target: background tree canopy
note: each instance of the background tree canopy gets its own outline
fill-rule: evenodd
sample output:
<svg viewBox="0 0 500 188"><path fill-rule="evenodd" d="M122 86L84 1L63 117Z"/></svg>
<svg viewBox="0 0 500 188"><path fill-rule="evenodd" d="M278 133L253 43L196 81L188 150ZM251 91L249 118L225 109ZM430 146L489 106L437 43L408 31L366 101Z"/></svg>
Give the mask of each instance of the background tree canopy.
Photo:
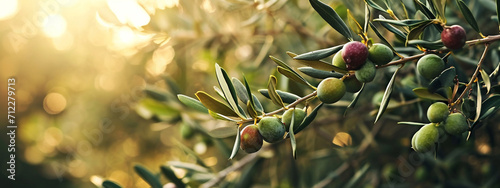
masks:
<svg viewBox="0 0 500 188"><path fill-rule="evenodd" d="M0 1L0 74L1 122L7 122L8 78L15 78L16 122L16 181L8 179L9 172L3 169L1 184L22 187L160 187L164 186L278 187L499 187L499 123L500 91L498 75L499 68L498 3L492 0L465 1L437 0L326 0L322 1L278 0L118 0L92 1L63 0ZM324 78L354 76L354 72L342 69L320 70L322 66L330 67L334 54L351 40L361 41L365 44L384 43L397 53L390 64L377 66L377 75L358 93L347 93L337 103L323 105L315 96L315 89ZM265 143L256 154L245 154L235 143L238 123L225 120L235 112L247 115L241 127L259 120L261 114L281 109L277 94L286 105L299 100L298 106L314 116L297 134L273 144ZM440 136L437 149L427 153L417 153L412 148L412 137L427 121L426 110L434 101L443 101L466 116L470 125L469 131L461 135ZM247 108L238 111L229 103L230 111L225 114L197 101L211 96L220 101L229 101L220 78L224 73L231 82L239 99L254 100L257 115L252 116ZM445 60L447 69L435 81L425 80L416 70L416 60L426 53L435 53ZM467 42L463 49L451 51L444 46L439 35L445 26L460 25L465 29ZM8 169L10 139L4 130L0 139L2 168ZM320 59L329 65L317 64ZM392 92L384 95L388 87Z"/></svg>

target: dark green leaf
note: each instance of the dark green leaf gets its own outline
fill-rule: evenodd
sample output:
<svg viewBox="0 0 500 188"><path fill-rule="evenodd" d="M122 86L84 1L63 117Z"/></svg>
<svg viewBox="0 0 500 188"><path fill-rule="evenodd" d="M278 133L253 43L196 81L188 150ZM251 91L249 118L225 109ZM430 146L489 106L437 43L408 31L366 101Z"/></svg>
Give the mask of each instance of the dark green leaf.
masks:
<svg viewBox="0 0 500 188"><path fill-rule="evenodd" d="M292 80L298 83L311 87L312 89L316 89L316 88L307 82L303 77L280 66L278 66L278 72Z"/></svg>
<svg viewBox="0 0 500 188"><path fill-rule="evenodd" d="M238 113L237 115L230 107L211 96L207 93L203 91L199 91L195 94L197 97L205 107L212 111L226 116L237 117L238 117Z"/></svg>
<svg viewBox="0 0 500 188"><path fill-rule="evenodd" d="M414 93L419 97L424 99L435 100L443 101L447 101L448 99L439 94L435 93L430 93L427 88L420 87L422 88L417 88L413 89Z"/></svg>
<svg viewBox="0 0 500 188"><path fill-rule="evenodd" d="M184 169L190 172L195 172L208 173L209 171L207 168L202 166L190 163L183 162L177 161L169 161L167 164L167 165L172 166L178 168Z"/></svg>
<svg viewBox="0 0 500 188"><path fill-rule="evenodd" d="M221 89L224 94L226 100L229 104L231 108L238 116L244 118L243 114L239 109L236 92L232 83L230 79L224 69L223 69L217 64L215 64L216 75L219 85Z"/></svg>
<svg viewBox="0 0 500 188"><path fill-rule="evenodd" d="M162 185L158 178L159 177L157 177L147 169L141 165L138 164L134 166L134 168L135 172L145 181L153 188L162 188Z"/></svg>
<svg viewBox="0 0 500 188"><path fill-rule="evenodd" d="M482 69L480 69L481 76L483 80L485 87L486 85L487 90L487 94L489 93L491 88L491 84L488 74Z"/></svg>
<svg viewBox="0 0 500 188"><path fill-rule="evenodd" d="M121 186L114 182L109 180L105 180L104 182L103 180L102 186L105 188L121 188Z"/></svg>
<svg viewBox="0 0 500 188"><path fill-rule="evenodd" d="M380 19L375 19L372 21L379 22L383 22L391 24L401 26L405 26L412 27L428 22L433 20L426 20L412 19L398 20Z"/></svg>
<svg viewBox="0 0 500 188"><path fill-rule="evenodd" d="M268 84L268 90L269 96L272 102L276 105L282 107L284 107L283 101L276 91L277 80L275 76L271 75L270 76Z"/></svg>
<svg viewBox="0 0 500 188"><path fill-rule="evenodd" d="M379 22L381 25L389 31L395 34L397 38L398 38L403 41L406 41L407 34L395 27L387 23L383 22ZM381 15L379 15L379 19L386 19Z"/></svg>
<svg viewBox="0 0 500 188"><path fill-rule="evenodd" d="M352 41L353 37L349 29L345 23L342 19L335 11L332 7L329 6L318 0L310 0L311 5L326 22L341 34L349 40Z"/></svg>
<svg viewBox="0 0 500 188"><path fill-rule="evenodd" d="M297 133L298 133L305 128L310 125L311 122L315 119L319 109L323 106L324 103L321 103L306 117L296 130L294 130L295 135ZM292 114L294 114L293 112Z"/></svg>
<svg viewBox="0 0 500 188"><path fill-rule="evenodd" d="M471 120L474 115L475 117L475 106L476 106L474 101L470 99L466 98L465 98L462 103L461 107L462 111L468 119L469 117Z"/></svg>
<svg viewBox="0 0 500 188"><path fill-rule="evenodd" d="M361 88L358 92L354 94L354 98L347 108L349 109L350 108L354 108L354 107L356 104L360 95L364 89L365 88L365 84L364 82Z"/></svg>
<svg viewBox="0 0 500 188"><path fill-rule="evenodd" d="M465 3L465 2L461 0L457 0L457 5L458 3L459 8L463 15L466 20L473 29L477 32L481 34L481 32L479 28L475 18L474 17L472 13L468 7Z"/></svg>
<svg viewBox="0 0 500 188"><path fill-rule="evenodd" d="M398 122L398 125L404 125L419 126L423 126L427 124L425 123L411 122Z"/></svg>
<svg viewBox="0 0 500 188"><path fill-rule="evenodd" d="M237 96L240 100L241 101L246 104L248 102L249 98L248 93L244 85L238 79L233 77L232 80L232 82L234 86Z"/></svg>
<svg viewBox="0 0 500 188"><path fill-rule="evenodd" d="M366 4L373 8L383 12L386 12L386 10L379 5L377 4L372 0L364 0Z"/></svg>
<svg viewBox="0 0 500 188"><path fill-rule="evenodd" d="M482 104L482 100L481 87L479 83L476 83L477 87L476 105L476 115L473 121L474 122L475 122L479 119L482 108L481 109Z"/></svg>
<svg viewBox="0 0 500 188"><path fill-rule="evenodd" d="M284 102L289 104L294 102L299 99L300 99L300 97L294 94L287 92L279 90L276 90L277 94L280 96L283 101ZM271 99L270 95L269 94L269 90L267 89L259 89L258 91L267 98Z"/></svg>
<svg viewBox="0 0 500 188"><path fill-rule="evenodd" d="M444 46L441 40L434 41L416 40L409 40L408 43L408 45L418 45L427 49L434 50L438 49Z"/></svg>
<svg viewBox="0 0 500 188"><path fill-rule="evenodd" d="M434 93L439 89L444 87L448 87L453 85L453 81L456 75L456 71L454 67L449 67L451 68L446 69L437 77L431 81L429 85L428 90L430 93Z"/></svg>
<svg viewBox="0 0 500 188"><path fill-rule="evenodd" d="M432 1L428 1L433 8L437 14L439 19L446 23L445 12L446 4L446 0L430 0Z"/></svg>
<svg viewBox="0 0 500 188"><path fill-rule="evenodd" d="M410 31L407 36L407 39L406 44L407 44L409 40L418 39L419 39L421 34L423 33L426 28L432 24L432 20L425 20L415 25L410 27Z"/></svg>
<svg viewBox="0 0 500 188"><path fill-rule="evenodd" d="M255 97L251 92L250 86L249 85L245 77L244 76L245 89L247 92L247 96L251 96L253 97L249 97L249 101L247 103L247 110L249 111L249 115L254 118L255 118L254 115L256 116L264 113L262 109L262 107L260 107L260 110L257 106L256 108L256 101L259 102L259 106L260 104L260 102L259 101L254 99ZM260 114L257 114L258 113Z"/></svg>
<svg viewBox="0 0 500 188"><path fill-rule="evenodd" d="M437 17L426 7L428 6L426 6L421 2L419 1L421 0L414 0L415 6L417 9L418 10L422 12L428 19L434 19Z"/></svg>
<svg viewBox="0 0 500 188"><path fill-rule="evenodd" d="M324 49L317 50L301 54L294 57L294 59L299 60L310 60L314 61L323 59L332 55L339 51L343 48L343 45L339 45L337 46L336 46Z"/></svg>
<svg viewBox="0 0 500 188"><path fill-rule="evenodd" d="M208 109L199 101L195 99L185 95L179 94L177 96L180 102L184 103L183 104L196 110L204 113L208 113Z"/></svg>
<svg viewBox="0 0 500 188"><path fill-rule="evenodd" d="M233 159L236 155L239 149L240 145L240 140L241 142L240 137L239 128L237 128L236 136L236 140L235 140L232 152L230 158L229 156L229 160Z"/></svg>
<svg viewBox="0 0 500 188"><path fill-rule="evenodd" d="M369 22L370 26L377 36L378 36L382 43L389 47L393 52L397 54L397 52L392 45L392 44L389 43L385 38L378 30L372 22Z"/></svg>
<svg viewBox="0 0 500 188"><path fill-rule="evenodd" d="M262 105L258 98L253 94L252 93L252 97L254 101L255 105L255 109L262 114L263 112L264 114L264 110Z"/></svg>
<svg viewBox="0 0 500 188"><path fill-rule="evenodd" d="M375 119L374 123L378 123L377 122L382 115L386 109L389 103L391 94L392 94L394 83L397 73L400 69L401 67L394 72L394 73L391 79L387 85L386 89L383 96L378 112Z"/></svg>
<svg viewBox="0 0 500 188"><path fill-rule="evenodd" d="M182 188L186 187L182 180L177 177L174 172L170 167L166 166L161 166L160 168L163 175L167 178L173 183L175 184L176 188Z"/></svg>
<svg viewBox="0 0 500 188"><path fill-rule="evenodd" d="M292 113L291 124L290 122L289 132L290 138L292 149L292 153L294 158L296 158L296 142L294 132L295 117L295 113L296 112Z"/></svg>
<svg viewBox="0 0 500 188"><path fill-rule="evenodd" d="M166 101L168 93L166 92L165 91L153 86L149 86L149 85L145 87L144 91L146 95L156 100L161 101Z"/></svg>
<svg viewBox="0 0 500 188"><path fill-rule="evenodd" d="M317 69L327 71L333 71L341 73L345 73L349 72L345 69L341 68L335 66L330 63L325 62L320 60L316 61L304 60L298 60L296 61L304 65ZM293 58L297 56L297 55L291 52L287 52L288 55Z"/></svg>
<svg viewBox="0 0 500 188"><path fill-rule="evenodd" d="M493 95L487 99L482 103L481 114L479 119L477 120L482 120L489 116L493 114L500 109L500 95Z"/></svg>
<svg viewBox="0 0 500 188"><path fill-rule="evenodd" d="M320 79L324 79L330 77L340 78L344 76L344 74L342 74L335 72L319 70L311 67L300 67L299 70L300 71L305 74L311 77Z"/></svg>

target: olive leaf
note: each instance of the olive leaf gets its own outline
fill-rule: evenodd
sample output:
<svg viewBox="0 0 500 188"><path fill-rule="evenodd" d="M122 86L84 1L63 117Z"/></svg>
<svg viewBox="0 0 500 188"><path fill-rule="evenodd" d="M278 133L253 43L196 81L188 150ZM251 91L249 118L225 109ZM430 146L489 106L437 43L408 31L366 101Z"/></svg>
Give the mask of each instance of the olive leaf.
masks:
<svg viewBox="0 0 500 188"><path fill-rule="evenodd" d="M423 126L427 124L425 123L411 122L399 122L396 124L400 125L404 125L419 126Z"/></svg>
<svg viewBox="0 0 500 188"><path fill-rule="evenodd" d="M435 19L436 17L427 7L427 6L423 4L423 3L419 1L421 0L413 0L416 8L421 12L429 19Z"/></svg>
<svg viewBox="0 0 500 188"><path fill-rule="evenodd" d="M176 188L182 188L186 187L182 180L177 177L174 172L170 167L162 165L160 168L161 171L163 175L173 183L175 184Z"/></svg>
<svg viewBox="0 0 500 188"><path fill-rule="evenodd" d="M489 116L493 114L500 109L500 95L493 95L485 100L482 104L482 106L479 119L477 120L482 120Z"/></svg>
<svg viewBox="0 0 500 188"><path fill-rule="evenodd" d="M236 155L239 149L241 139L240 141L240 139L239 126L236 131L236 140L235 140L231 155L230 154L229 160L233 159Z"/></svg>
<svg viewBox="0 0 500 188"><path fill-rule="evenodd" d="M409 45L418 45L422 47L427 49L434 50L441 48L444 46L441 40L433 41L428 41L416 39L412 40L410 40L406 43Z"/></svg>
<svg viewBox="0 0 500 188"><path fill-rule="evenodd" d="M235 134L235 129L237 129L237 127L233 126L222 126L224 127L220 127L207 131L208 135L215 138L225 138L236 135Z"/></svg>
<svg viewBox="0 0 500 188"><path fill-rule="evenodd" d="M146 95L156 100L161 101L166 101L168 97L168 93L156 87L147 85L149 86L146 86L144 90L143 90Z"/></svg>
<svg viewBox="0 0 500 188"><path fill-rule="evenodd" d="M350 27L355 34L361 34L363 33L363 29L359 23L354 17L349 9L347 9L347 11L348 23Z"/></svg>
<svg viewBox="0 0 500 188"><path fill-rule="evenodd" d="M344 113L344 117L347 113L348 109L354 108L354 107L356 104L358 100L360 95L364 89L366 84L364 83L363 82L361 89L357 92L354 94L354 98L351 102L347 107Z"/></svg>
<svg viewBox="0 0 500 188"><path fill-rule="evenodd" d="M295 128L293 129L295 134L298 133L305 128L310 125L310 124L316 117L319 110L323 105L325 103L320 103L302 122L296 130L295 129ZM293 112L292 114L294 114Z"/></svg>
<svg viewBox="0 0 500 188"><path fill-rule="evenodd" d="M294 74L294 72L288 71L290 70L284 68L280 66L277 67L278 72L290 79L298 83L300 83L304 85L308 86L313 89L315 90L316 88L306 81L303 77L299 76L297 75L299 74Z"/></svg>
<svg viewBox="0 0 500 188"><path fill-rule="evenodd" d="M414 27L423 23L425 23L433 20L428 20L412 19L398 20L380 19L375 19L372 21L377 22L383 22L395 25L400 26Z"/></svg>
<svg viewBox="0 0 500 188"><path fill-rule="evenodd" d="M342 19L336 12L333 8L329 6L318 0L309 0L309 1L312 6L316 11L330 26L336 30L350 41L352 41L353 37L349 29L345 23Z"/></svg>
<svg viewBox="0 0 500 188"><path fill-rule="evenodd" d="M481 111L482 104L482 100L481 87L479 83L476 83L477 87L476 105L476 115L473 121L474 122L475 122L479 119Z"/></svg>
<svg viewBox="0 0 500 188"><path fill-rule="evenodd" d="M214 112L224 115L233 117L237 117L238 115L237 113L228 106L220 101L216 99L207 93L203 91L199 91L196 93L195 94L199 100L205 107Z"/></svg>
<svg viewBox="0 0 500 188"><path fill-rule="evenodd" d="M134 169L137 174L147 183L153 188L161 188L163 187L161 183L157 177L146 168L144 166L137 164L138 165L134 165Z"/></svg>
<svg viewBox="0 0 500 188"><path fill-rule="evenodd" d="M391 94L392 94L394 83L394 81L398 72L402 67L402 66L396 70L391 78L391 79L387 85L386 89L383 96L378 112L375 119L374 124L377 123L377 122L382 115L386 109L389 103Z"/></svg>
<svg viewBox="0 0 500 188"><path fill-rule="evenodd" d="M401 40L402 41L406 41L407 34L402 31L399 29L395 27L390 24L383 22L379 22L380 24L381 25L389 31L395 34L397 38ZM387 19L381 15L379 15L379 19Z"/></svg>
<svg viewBox="0 0 500 188"><path fill-rule="evenodd" d="M268 85L268 89L270 98L274 104L275 104L281 107L285 107L283 101L276 91L276 87L277 81L276 77L272 75L271 74L269 80Z"/></svg>
<svg viewBox="0 0 500 188"><path fill-rule="evenodd" d="M386 10L372 0L364 0L366 4L373 8L378 10L382 12L385 12Z"/></svg>
<svg viewBox="0 0 500 188"><path fill-rule="evenodd" d="M412 26L410 26L410 31L407 36L406 39L406 44L408 44L408 41L414 39L418 39L422 33L423 33L426 28L432 24L432 20L425 20L421 22Z"/></svg>
<svg viewBox="0 0 500 188"><path fill-rule="evenodd" d="M295 116L295 110L292 114L291 121L289 129L290 140L292 148L292 153L294 158L296 158L296 142L294 132Z"/></svg>
<svg viewBox="0 0 500 188"><path fill-rule="evenodd" d="M446 69L440 73L440 75L432 80L427 88L430 93L434 93L439 89L444 87L448 87L452 85L453 85L453 81L456 75L456 69L453 67L449 67L451 68Z"/></svg>
<svg viewBox="0 0 500 188"><path fill-rule="evenodd" d="M486 86L487 91L487 95L490 91L491 87L491 83L490 79L488 75L484 70L485 69L481 69L479 70L485 86Z"/></svg>
<svg viewBox="0 0 500 188"><path fill-rule="evenodd" d="M383 44L384 44L390 48L395 54L399 54L397 52L392 45L392 44L388 42L385 38L378 30L372 22L369 23L369 24L372 29L379 38Z"/></svg>
<svg viewBox="0 0 500 188"><path fill-rule="evenodd" d="M483 35L482 34L477 23L475 18L474 17L472 13L468 7L465 3L464 1L460 0L456 0L457 3L459 8L463 15L466 20L473 29L481 35Z"/></svg>
<svg viewBox="0 0 500 188"><path fill-rule="evenodd" d="M322 49L309 52L298 55L294 57L293 58L297 60L308 60L313 61L320 60L324 58L328 57L336 53L342 49L343 47L343 45L339 45L328 48Z"/></svg>
<svg viewBox="0 0 500 188"><path fill-rule="evenodd" d="M499 31L500 29L500 2L497 1L499 0L496 0L495 4L496 2L496 9L497 17L497 21L499 25Z"/></svg>
<svg viewBox="0 0 500 188"><path fill-rule="evenodd" d="M179 94L177 96L180 102L187 106L192 108L196 110L204 113L208 113L208 109L199 101L195 99L185 95Z"/></svg>
<svg viewBox="0 0 500 188"><path fill-rule="evenodd" d="M294 59L298 62L304 65L320 70L329 71L333 71L341 73L347 73L348 71L344 68L337 67L333 65L330 63L325 62L321 60L315 60L317 61L309 60L300 60ZM297 55L295 53L291 52L287 52L287 53L290 57L295 58Z"/></svg>
<svg viewBox="0 0 500 188"><path fill-rule="evenodd" d="M418 87L420 88L414 88L413 91L417 96L424 99L435 100L443 101L447 101L448 99L437 93L430 93L428 89L423 87Z"/></svg>
<svg viewBox="0 0 500 188"><path fill-rule="evenodd" d="M246 104L248 102L249 98L248 92L247 92L245 87L241 82L241 81L236 78L233 77L232 80L232 82L234 86L238 99L242 102Z"/></svg>
<svg viewBox="0 0 500 188"><path fill-rule="evenodd" d="M102 184L103 188L121 188L121 186L114 182L109 180L106 180L102 182Z"/></svg>
<svg viewBox="0 0 500 188"><path fill-rule="evenodd" d="M310 67L301 67L297 69L307 75L311 77L319 79L323 79L331 77L340 78L344 76L344 74L342 74L335 72L321 70Z"/></svg>
<svg viewBox="0 0 500 188"><path fill-rule="evenodd" d="M216 75L219 85L224 95L226 100L235 113L240 117L245 118L242 114L244 113L240 111L240 108L238 104L236 92L232 83L224 69L223 69L216 63L215 65Z"/></svg>
<svg viewBox="0 0 500 188"><path fill-rule="evenodd" d="M256 97L252 94L248 83L245 77L244 76L245 90L247 91L247 95L253 97L249 97L249 101L247 103L247 110L249 111L249 115L254 118L256 118L253 116L257 116L260 114L260 115L265 113L264 112L260 103ZM258 112L259 114L257 114Z"/></svg>
<svg viewBox="0 0 500 188"><path fill-rule="evenodd" d="M294 102L299 99L300 99L300 97L292 93L287 92L279 90L276 90L277 93L280 97L284 103L288 103L289 104ZM271 99L271 97L268 89L259 89L258 91L264 96L267 98Z"/></svg>
<svg viewBox="0 0 500 188"><path fill-rule="evenodd" d="M446 23L445 13L446 5L446 0L430 0L432 1L428 1L430 5L435 11L437 13L438 17L442 22Z"/></svg>

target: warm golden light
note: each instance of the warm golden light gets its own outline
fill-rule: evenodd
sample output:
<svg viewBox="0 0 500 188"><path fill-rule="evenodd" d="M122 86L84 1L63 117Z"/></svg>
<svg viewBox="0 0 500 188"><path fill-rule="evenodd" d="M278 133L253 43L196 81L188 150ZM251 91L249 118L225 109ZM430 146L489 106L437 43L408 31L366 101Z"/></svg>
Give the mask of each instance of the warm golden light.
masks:
<svg viewBox="0 0 500 188"><path fill-rule="evenodd" d="M46 19L46 21L44 25L43 26L43 31L45 35L51 38L56 38L61 36L66 32L67 26L66 19L60 15L56 14L52 15L49 15Z"/></svg>
<svg viewBox="0 0 500 188"><path fill-rule="evenodd" d="M58 93L49 93L44 99L43 106L45 111L50 114L58 114L63 111L66 107L67 103L66 98L62 95Z"/></svg>
<svg viewBox="0 0 500 188"><path fill-rule="evenodd" d="M0 20L6 20L12 18L18 11L18 1L16 0L0 0Z"/></svg>
<svg viewBox="0 0 500 188"><path fill-rule="evenodd" d="M144 9L134 0L108 0L107 3L112 12L114 13L120 22L120 23L125 24L129 24L134 27L138 28L142 26L147 25L150 21L150 17Z"/></svg>
<svg viewBox="0 0 500 188"><path fill-rule="evenodd" d="M333 144L343 147L352 145L352 140L351 136L347 133L343 132L338 132L340 133L337 133L333 140Z"/></svg>

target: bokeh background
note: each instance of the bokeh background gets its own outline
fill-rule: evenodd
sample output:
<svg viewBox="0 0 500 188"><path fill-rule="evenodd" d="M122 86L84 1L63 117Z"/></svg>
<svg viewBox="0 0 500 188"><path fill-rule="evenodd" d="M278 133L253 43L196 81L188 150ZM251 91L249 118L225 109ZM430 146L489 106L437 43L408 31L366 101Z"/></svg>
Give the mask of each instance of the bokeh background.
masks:
<svg viewBox="0 0 500 188"><path fill-rule="evenodd" d="M193 163L200 159L215 173L235 162L227 160L234 138L213 138L205 130L232 125L185 107L177 101L176 95L181 93L192 97L199 89L214 94L213 86L217 84L213 66L218 62L231 76L240 79L244 75L268 111L276 108L256 91L266 87L268 75L275 74L275 65L267 56L273 55L294 66L298 65L285 54L286 50L300 53L344 43L347 40L330 28L309 5L308 1L294 0L20 0L0 0L0 94L1 114L6 114L7 78L16 78L16 119L18 127L16 138L16 187L97 187L105 179L111 180L125 187L149 187L133 170L133 165L141 164L155 172L159 172L159 166L169 161ZM438 161L419 157L418 163L411 163L412 151L409 146L409 138L419 128L396 125L397 120L420 121L419 114L428 102L412 101L408 103L402 95L394 101L399 110L388 111L387 118L374 126L372 96L383 89L391 74L390 70L378 75L375 82L369 86L356 109L344 116L345 105L331 106L322 110L314 125L297 137L299 152L297 161L292 159L289 142L281 142L262 152L263 159L251 164L257 167L234 173L227 177L228 181L245 182L249 185L248 172L256 172L250 177L254 184L269 187L309 186L335 179L334 185L368 186L413 185L498 185L499 141L495 135L499 133L498 114L477 131L475 140L467 143L457 138L447 141ZM326 1L345 19L348 7L359 21L363 21L362 1ZM302 96L311 91L279 76L279 88ZM496 14L489 6L493 1L470 2L476 15L482 13ZM0 161L7 161L7 137L2 130L0 142ZM397 81L410 76L405 85L399 84L400 89L416 83L411 65ZM497 30L489 18L478 16L478 20L486 33ZM7 179L6 164L2 162L2 185L13 184ZM466 56L470 59L476 58L473 48ZM460 17L453 17L448 22L461 23ZM176 174L182 177L186 173L177 168ZM0 115L0 122L7 122L6 115ZM466 61L460 65L473 69ZM335 171L339 166L344 168L337 175ZM488 64L486 69L491 71L494 64ZM246 155L240 152L235 161ZM395 40L393 35L387 34L388 39ZM473 33L469 38L478 38ZM344 102L348 104L349 96Z"/></svg>

